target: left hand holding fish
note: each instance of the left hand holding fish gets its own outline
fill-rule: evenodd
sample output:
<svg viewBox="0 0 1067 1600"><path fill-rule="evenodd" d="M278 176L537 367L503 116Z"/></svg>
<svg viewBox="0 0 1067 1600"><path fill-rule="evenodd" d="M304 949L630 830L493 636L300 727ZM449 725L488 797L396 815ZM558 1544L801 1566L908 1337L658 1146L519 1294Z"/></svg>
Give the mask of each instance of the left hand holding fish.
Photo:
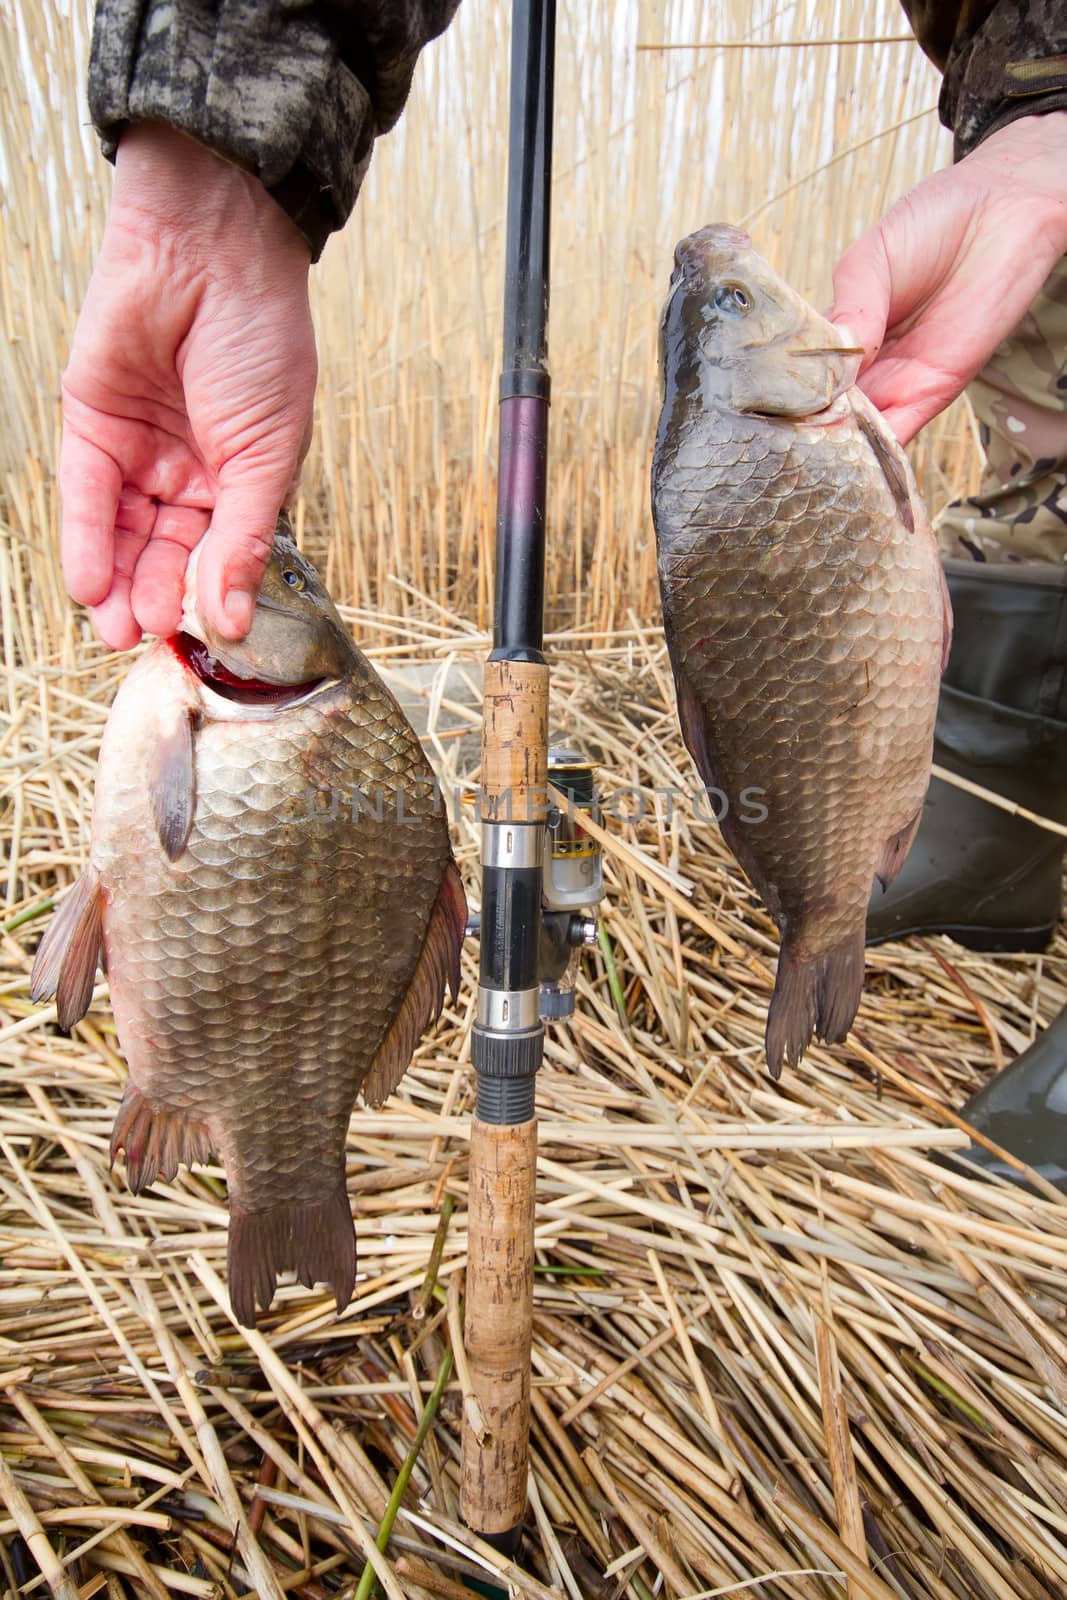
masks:
<svg viewBox="0 0 1067 1600"><path fill-rule="evenodd" d="M1018 119L991 135L958 165L931 175L903 197L843 255L835 270L832 321L845 325L867 353L858 382L903 444L957 397L1017 325L1067 245L1067 111Z"/></svg>

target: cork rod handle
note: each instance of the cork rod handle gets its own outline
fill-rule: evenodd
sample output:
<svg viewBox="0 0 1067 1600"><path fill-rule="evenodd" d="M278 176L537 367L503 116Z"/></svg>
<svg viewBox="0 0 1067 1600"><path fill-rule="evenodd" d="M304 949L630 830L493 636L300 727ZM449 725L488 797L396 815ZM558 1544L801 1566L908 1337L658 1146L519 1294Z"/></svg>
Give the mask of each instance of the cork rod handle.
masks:
<svg viewBox="0 0 1067 1600"><path fill-rule="evenodd" d="M481 816L484 821L544 823L548 805L547 776L549 668L543 663L500 660L487 662L484 670L481 781Z"/></svg>
<svg viewBox="0 0 1067 1600"><path fill-rule="evenodd" d="M466 1283L465 1346L472 1385L488 1429L480 1440L465 1418L462 1461L461 1512L467 1525L488 1535L509 1533L521 1523L526 1509L527 1487L533 1294L533 1238L537 1145L537 1120L511 1126L493 1126L475 1119L472 1129L469 1210L469 1258Z"/></svg>

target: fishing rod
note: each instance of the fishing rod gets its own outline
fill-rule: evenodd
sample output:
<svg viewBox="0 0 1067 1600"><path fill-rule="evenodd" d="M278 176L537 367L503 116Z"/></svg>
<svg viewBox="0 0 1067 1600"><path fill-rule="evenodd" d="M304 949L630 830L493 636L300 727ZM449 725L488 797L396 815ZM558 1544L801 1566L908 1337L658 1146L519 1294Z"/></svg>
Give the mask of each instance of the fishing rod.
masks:
<svg viewBox="0 0 1067 1600"><path fill-rule="evenodd" d="M535 1075L543 1057L544 1026L539 1013L539 954L542 862L547 805L548 667L542 654L548 409L547 326L555 0L513 0L503 359L500 392L494 646L484 670L481 781L481 856L480 983L471 1047L478 1089L470 1152L469 1237L464 1339L471 1380L482 1418L464 1414L460 1512L468 1526L514 1553L526 1507L533 1299L533 1229L536 1175Z"/></svg>
<svg viewBox="0 0 1067 1600"><path fill-rule="evenodd" d="M517 1549L527 1498L537 1138L534 1083L544 1050L543 1014L559 1019L573 1009L572 978L576 946L596 939L596 921L577 912L600 898L599 857L579 821L591 804L592 773L578 754L548 751L549 670L543 652L546 481L549 398L547 335L555 0L513 0L503 359L500 395L494 638L484 673L480 812L482 881L480 979L471 1050L478 1081L469 1170L469 1236L464 1342L477 1409L465 1406L460 1509L467 1525L511 1554ZM549 778L569 797L563 809L549 805Z"/></svg>

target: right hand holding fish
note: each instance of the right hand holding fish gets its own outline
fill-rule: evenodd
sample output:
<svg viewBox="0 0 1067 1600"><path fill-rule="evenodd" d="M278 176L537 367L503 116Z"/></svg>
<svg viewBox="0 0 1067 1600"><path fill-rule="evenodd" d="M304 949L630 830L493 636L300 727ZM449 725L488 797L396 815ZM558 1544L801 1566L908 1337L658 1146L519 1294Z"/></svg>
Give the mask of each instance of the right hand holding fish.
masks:
<svg viewBox="0 0 1067 1600"><path fill-rule="evenodd" d="M63 383L62 499L64 576L73 599L89 607L98 633L113 649L131 648L145 631L166 636L178 629L187 558L210 525L198 565L199 606L205 618L223 638L241 638L248 630L280 507L292 491L310 436L317 359L307 295L310 252L300 233L258 181L193 140L161 124L141 123L123 133L105 234L79 321Z"/></svg>
<svg viewBox="0 0 1067 1600"><path fill-rule="evenodd" d="M1067 249L1067 111L1019 119L992 134L956 166L933 174L909 192L843 256L835 269L833 322L846 324L851 336L868 351L858 382L903 444L957 397L1023 317L1057 260Z"/></svg>

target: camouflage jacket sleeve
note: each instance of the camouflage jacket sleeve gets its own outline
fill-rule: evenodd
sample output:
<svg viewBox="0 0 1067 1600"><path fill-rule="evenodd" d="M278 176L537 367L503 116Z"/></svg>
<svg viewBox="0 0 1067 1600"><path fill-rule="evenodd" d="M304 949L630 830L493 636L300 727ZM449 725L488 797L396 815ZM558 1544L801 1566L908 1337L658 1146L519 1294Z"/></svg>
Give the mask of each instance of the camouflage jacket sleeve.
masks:
<svg viewBox="0 0 1067 1600"><path fill-rule="evenodd" d="M317 259L330 232L343 226L355 202L376 137L393 127L405 103L419 49L445 28L460 0L213 0L97 0L89 73L89 107L106 155L112 156L125 123L156 118L190 134L230 160L255 173L303 233Z"/></svg>
<svg viewBox="0 0 1067 1600"><path fill-rule="evenodd" d="M942 122L954 131L956 160L967 154L988 135L1019 117L1067 108L1067 5L1057 0L901 0L922 49L945 74L939 103Z"/></svg>

